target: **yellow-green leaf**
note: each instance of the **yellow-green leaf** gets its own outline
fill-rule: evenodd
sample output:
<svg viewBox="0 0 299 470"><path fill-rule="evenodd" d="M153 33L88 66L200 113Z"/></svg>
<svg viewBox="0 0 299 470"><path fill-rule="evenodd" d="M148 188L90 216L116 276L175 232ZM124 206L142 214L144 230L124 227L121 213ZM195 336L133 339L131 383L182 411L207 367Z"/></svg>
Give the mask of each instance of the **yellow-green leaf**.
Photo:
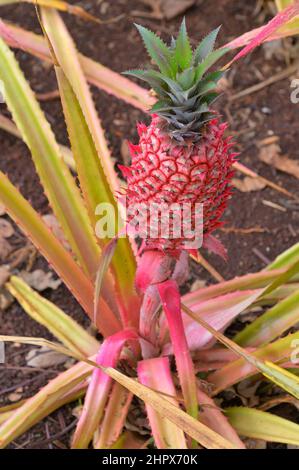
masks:
<svg viewBox="0 0 299 470"><path fill-rule="evenodd" d="M275 415L262 411L250 408L242 407L232 407L225 410L227 416L230 422L240 435L256 439L260 439L271 442L276 442L297 445L299 445L299 425L295 423Z"/></svg>

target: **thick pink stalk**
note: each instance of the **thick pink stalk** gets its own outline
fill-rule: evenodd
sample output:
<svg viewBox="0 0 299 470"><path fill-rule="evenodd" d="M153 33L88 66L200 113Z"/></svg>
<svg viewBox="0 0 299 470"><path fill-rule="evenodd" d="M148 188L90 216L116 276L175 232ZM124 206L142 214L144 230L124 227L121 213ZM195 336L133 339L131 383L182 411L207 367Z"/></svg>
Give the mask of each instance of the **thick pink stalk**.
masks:
<svg viewBox="0 0 299 470"><path fill-rule="evenodd" d="M175 261L172 257L156 250L150 250L143 253L138 264L135 283L138 290L145 294L140 311L140 320L139 329L141 336L149 341L154 345L156 344L157 332L156 333L158 316L156 315L160 305L160 299L157 290L156 285L170 278L174 269ZM148 354L144 351L147 356L143 356L148 358Z"/></svg>
<svg viewBox="0 0 299 470"><path fill-rule="evenodd" d="M72 444L72 448L87 448L101 420L110 389L112 380L105 372L95 367L86 395L83 410L76 428ZM97 364L106 367L115 367L124 344L128 341L139 339L136 333L133 329L127 329L119 332L105 340L102 344L96 359Z"/></svg>
<svg viewBox="0 0 299 470"><path fill-rule="evenodd" d="M188 347L183 324L181 309L181 302L179 290L176 282L172 280L168 280L168 281L158 284L158 290L166 317L168 322L171 340L176 361L177 368L180 381L187 411L193 417L197 418L198 414L198 408L196 382L194 368Z"/></svg>
<svg viewBox="0 0 299 470"><path fill-rule="evenodd" d="M216 298L194 304L191 310L201 318L211 325L215 329L222 332L226 329L236 316L237 316L256 300L260 295L262 291L260 288L256 290L244 291L238 291L234 293L230 293ZM207 348L216 342L216 340L211 333L204 328L197 322L184 313L183 314L183 321L189 349L191 351L195 351L201 348ZM171 344L166 344L164 347L163 352L167 354L171 353L172 349Z"/></svg>

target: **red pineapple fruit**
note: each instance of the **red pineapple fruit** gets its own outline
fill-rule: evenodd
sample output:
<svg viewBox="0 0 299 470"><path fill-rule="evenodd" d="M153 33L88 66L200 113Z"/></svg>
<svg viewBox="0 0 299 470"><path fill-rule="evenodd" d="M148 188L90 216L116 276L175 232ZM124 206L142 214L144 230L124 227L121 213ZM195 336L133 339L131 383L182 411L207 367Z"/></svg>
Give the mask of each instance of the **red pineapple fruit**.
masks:
<svg viewBox="0 0 299 470"><path fill-rule="evenodd" d="M150 125L138 124L139 141L138 145L130 145L132 160L131 167L120 167L127 180L127 199L131 205L141 204L149 206L154 203L158 204L189 203L191 207L191 225L193 229L195 222L196 204L203 203L203 242L206 247L224 255L225 251L220 243L210 234L221 225L220 220L231 194L230 182L233 174L232 167L236 154L232 149L231 138L224 135L227 126L210 107L218 95L215 91L218 81L223 75L222 71L209 71L210 67L228 50L224 49L213 50L219 28L211 32L193 52L190 44L184 19L177 39L172 39L170 48L152 32L145 28L137 25L151 59L157 65L159 70L133 70L126 73L148 82L157 95L158 100L151 110L152 118ZM178 258L190 239L173 237L171 230L168 238L146 236L141 249L153 253L162 252L167 256ZM145 286L142 279L146 269L146 256L140 264L137 277L137 285L145 290Z"/></svg>

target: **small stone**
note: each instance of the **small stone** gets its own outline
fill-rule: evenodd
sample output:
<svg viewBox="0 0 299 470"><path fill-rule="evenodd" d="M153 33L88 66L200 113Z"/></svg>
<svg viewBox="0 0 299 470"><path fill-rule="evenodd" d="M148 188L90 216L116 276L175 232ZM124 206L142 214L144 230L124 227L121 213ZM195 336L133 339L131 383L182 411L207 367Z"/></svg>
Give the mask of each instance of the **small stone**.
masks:
<svg viewBox="0 0 299 470"><path fill-rule="evenodd" d="M15 402L19 401L22 397L22 393L20 392L15 391L15 392L9 394L8 396L8 400L11 402Z"/></svg>

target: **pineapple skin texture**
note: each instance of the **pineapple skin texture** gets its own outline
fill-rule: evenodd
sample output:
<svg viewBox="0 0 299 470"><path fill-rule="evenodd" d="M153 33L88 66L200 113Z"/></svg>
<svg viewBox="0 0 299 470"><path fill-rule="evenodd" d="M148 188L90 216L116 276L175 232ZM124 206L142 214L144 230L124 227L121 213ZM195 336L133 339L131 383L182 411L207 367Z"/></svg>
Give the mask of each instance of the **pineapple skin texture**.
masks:
<svg viewBox="0 0 299 470"><path fill-rule="evenodd" d="M138 145L129 144L132 161L130 167L119 167L127 181L127 190L126 194L128 203L149 205L153 203L161 204L184 203L190 203L193 209L196 203L203 203L203 241L215 230L222 225L221 218L231 196L231 180L234 174L232 166L238 154L232 151L233 144L230 136L225 138L224 134L228 124L220 122L218 118L214 118L206 124L205 133L197 143L190 143L183 145L177 143L164 132L161 120L157 115L153 115L149 127L142 123L137 125L139 140ZM171 236L167 239L163 238L148 238L143 241L143 250L160 250L164 252L179 253L184 247L184 243L191 240L180 238L173 238ZM192 211L192 219L194 219L194 211Z"/></svg>

